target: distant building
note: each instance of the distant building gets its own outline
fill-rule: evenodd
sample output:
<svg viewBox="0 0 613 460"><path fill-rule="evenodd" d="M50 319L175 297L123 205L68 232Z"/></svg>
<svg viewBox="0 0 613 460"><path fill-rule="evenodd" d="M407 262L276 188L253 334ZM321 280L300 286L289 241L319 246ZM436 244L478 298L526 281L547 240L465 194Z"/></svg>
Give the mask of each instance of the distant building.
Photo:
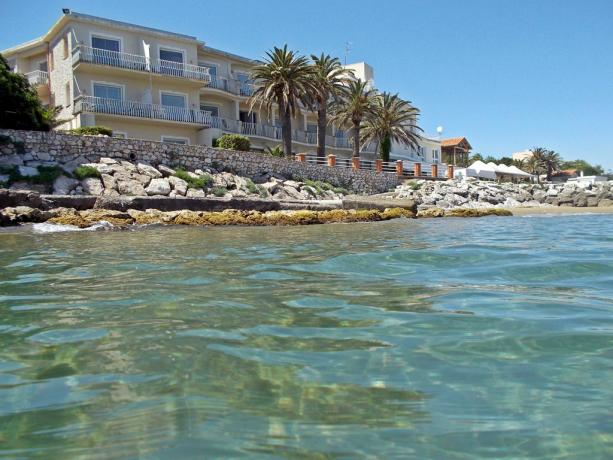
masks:
<svg viewBox="0 0 613 460"><path fill-rule="evenodd" d="M457 138L443 139L441 142L442 159L440 160L444 163L451 164L458 166L468 166L470 152L472 149L471 145L465 137L455 137Z"/></svg>
<svg viewBox="0 0 613 460"><path fill-rule="evenodd" d="M530 150L527 150L518 152L512 154L512 159L514 160L521 161L525 161L532 157L533 155L531 151Z"/></svg>
<svg viewBox="0 0 613 460"><path fill-rule="evenodd" d="M374 68L365 62L357 62L359 63L348 64L343 66L344 68L352 71L354 76L364 81L368 82L371 88L375 88L374 73Z"/></svg>

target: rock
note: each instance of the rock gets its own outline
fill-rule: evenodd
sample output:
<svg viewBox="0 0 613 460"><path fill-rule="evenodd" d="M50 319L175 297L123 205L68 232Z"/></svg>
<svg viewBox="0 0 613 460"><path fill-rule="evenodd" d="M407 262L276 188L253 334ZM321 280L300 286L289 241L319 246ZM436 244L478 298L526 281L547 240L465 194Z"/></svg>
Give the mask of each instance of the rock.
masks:
<svg viewBox="0 0 613 460"><path fill-rule="evenodd" d="M223 172L214 176L213 177L213 187L224 187L230 190L236 188L235 179L233 174L227 172Z"/></svg>
<svg viewBox="0 0 613 460"><path fill-rule="evenodd" d="M189 197L203 198L206 196L204 191L200 189L191 189L187 190L186 196Z"/></svg>
<svg viewBox="0 0 613 460"><path fill-rule="evenodd" d="M38 176L39 172L37 168L29 166L18 166L18 170L19 174L23 177L29 177Z"/></svg>
<svg viewBox="0 0 613 460"><path fill-rule="evenodd" d="M573 199L573 203L575 207L586 207L588 204L588 198L586 194L584 193L579 193L575 195Z"/></svg>
<svg viewBox="0 0 613 460"><path fill-rule="evenodd" d="M43 214L40 209L24 206L19 206L15 207L7 207L1 210L0 211L0 225L3 226L15 225L26 222L40 222Z"/></svg>
<svg viewBox="0 0 613 460"><path fill-rule="evenodd" d="M79 181L75 179L67 177L68 176L61 175L54 181L53 186L53 193L60 195L67 195L79 185Z"/></svg>
<svg viewBox="0 0 613 460"><path fill-rule="evenodd" d="M136 167L139 173L145 175L146 175L152 178L160 178L164 175L152 166L148 164L144 163L137 163Z"/></svg>
<svg viewBox="0 0 613 460"><path fill-rule="evenodd" d="M597 207L599 202L598 198L594 196L591 196L587 198L587 206L590 207Z"/></svg>
<svg viewBox="0 0 613 460"><path fill-rule="evenodd" d="M609 207L613 206L613 200L611 199L601 199L598 203L598 207Z"/></svg>
<svg viewBox="0 0 613 460"><path fill-rule="evenodd" d="M116 179L112 176L107 174L102 174L101 177L105 190L116 190L117 188L117 183Z"/></svg>
<svg viewBox="0 0 613 460"><path fill-rule="evenodd" d="M133 180L117 180L117 187L118 191L121 195L136 196L146 196L147 194L146 190L140 182Z"/></svg>
<svg viewBox="0 0 613 460"><path fill-rule="evenodd" d="M146 174L132 173L131 178L137 181L143 185L143 187L147 187L151 181L152 177Z"/></svg>
<svg viewBox="0 0 613 460"><path fill-rule="evenodd" d="M147 195L163 195L165 196L169 194L171 190L171 186L168 179L164 178L153 178L150 182L146 189Z"/></svg>
<svg viewBox="0 0 613 460"><path fill-rule="evenodd" d="M285 194L286 195L291 198L298 200L305 199L304 196L308 197L308 193L305 193L304 195L295 188L292 186L287 186L285 182L282 190ZM278 194L277 192L274 196L276 198Z"/></svg>
<svg viewBox="0 0 613 460"><path fill-rule="evenodd" d="M158 167L159 172L165 177L174 176L176 173L177 172L173 169L169 167L162 164L161 163Z"/></svg>
<svg viewBox="0 0 613 460"><path fill-rule="evenodd" d="M104 189L102 182L100 179L94 177L90 177L82 180L82 185L84 192L90 195L95 195L97 196L102 194Z"/></svg>
<svg viewBox="0 0 613 460"><path fill-rule="evenodd" d="M261 184L261 188L262 187L267 190L268 193L273 194L280 188L279 183L276 181L272 181L270 182L265 182Z"/></svg>
<svg viewBox="0 0 613 460"><path fill-rule="evenodd" d="M106 157L103 157L99 159L99 163L102 163L110 165L119 164L117 163L119 162L114 159Z"/></svg>
<svg viewBox="0 0 613 460"><path fill-rule="evenodd" d="M44 203L39 193L33 191L23 190L14 190L0 189L0 208L24 206L35 208L39 208Z"/></svg>
<svg viewBox="0 0 613 460"><path fill-rule="evenodd" d="M291 187L297 190L300 190L302 184L298 182L291 180L287 180L283 182L284 187Z"/></svg>
<svg viewBox="0 0 613 460"><path fill-rule="evenodd" d="M187 182L175 176L169 176L168 181L171 186L173 190L172 190L174 193L178 195L185 196L187 192L188 186Z"/></svg>

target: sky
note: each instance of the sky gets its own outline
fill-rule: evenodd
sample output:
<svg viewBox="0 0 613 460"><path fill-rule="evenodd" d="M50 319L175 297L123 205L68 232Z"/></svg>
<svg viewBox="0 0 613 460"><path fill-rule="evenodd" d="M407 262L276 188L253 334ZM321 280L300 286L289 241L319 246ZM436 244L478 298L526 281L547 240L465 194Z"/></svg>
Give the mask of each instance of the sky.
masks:
<svg viewBox="0 0 613 460"><path fill-rule="evenodd" d="M428 133L434 134L438 125L444 128L443 137L465 136L473 146L473 152L499 157L536 146L553 149L566 159L584 159L613 170L613 0L344 0L257 0L176 0L165 2L150 0L62 0L1 0L0 50L43 35L59 17L63 6L80 12L196 36L210 46L252 58L262 58L268 49L285 44L305 54L325 52L345 60L345 43L351 42L348 62L365 61L374 67L376 85L379 89L396 93L414 103L421 111L420 126Z"/></svg>

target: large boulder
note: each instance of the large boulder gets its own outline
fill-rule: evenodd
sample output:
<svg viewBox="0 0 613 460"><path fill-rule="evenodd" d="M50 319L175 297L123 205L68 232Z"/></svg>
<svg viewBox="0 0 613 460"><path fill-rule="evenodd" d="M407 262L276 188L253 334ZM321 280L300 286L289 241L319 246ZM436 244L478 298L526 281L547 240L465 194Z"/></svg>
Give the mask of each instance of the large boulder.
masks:
<svg viewBox="0 0 613 460"><path fill-rule="evenodd" d="M139 173L145 175L146 175L152 178L160 178L163 176L162 173L152 166L148 164L144 163L137 163L136 167Z"/></svg>
<svg viewBox="0 0 613 460"><path fill-rule="evenodd" d="M105 190L116 190L117 188L117 182L114 176L113 176L106 174L102 174L101 177Z"/></svg>
<svg viewBox="0 0 613 460"><path fill-rule="evenodd" d="M97 196L102 195L104 188L101 180L94 177L90 177L83 180L81 186L82 184L83 189L86 194L93 195Z"/></svg>
<svg viewBox="0 0 613 460"><path fill-rule="evenodd" d="M612 207L613 205L613 200L609 199L601 199L598 203L598 207Z"/></svg>
<svg viewBox="0 0 613 460"><path fill-rule="evenodd" d="M53 193L60 195L68 195L72 191L79 185L79 181L75 179L67 177L68 176L61 175L54 181L53 186Z"/></svg>
<svg viewBox="0 0 613 460"><path fill-rule="evenodd" d="M23 177L29 177L38 176L39 172L37 168L30 166L18 166L18 170L19 174Z"/></svg>
<svg viewBox="0 0 613 460"><path fill-rule="evenodd" d="M185 196L187 192L188 188L188 183L182 179L179 178L175 176L169 176L167 180L171 186L176 195L178 195Z"/></svg>
<svg viewBox="0 0 613 460"><path fill-rule="evenodd" d="M173 176L177 173L176 172L175 170L165 165L161 164L159 164L157 170L165 177Z"/></svg>
<svg viewBox="0 0 613 460"><path fill-rule="evenodd" d="M165 196L169 194L171 190L171 186L168 179L164 178L152 178L148 186L145 188L147 195L161 195Z"/></svg>
<svg viewBox="0 0 613 460"><path fill-rule="evenodd" d="M117 180L117 187L118 191L121 195L134 196L146 196L147 192L141 183L135 180L122 178Z"/></svg>

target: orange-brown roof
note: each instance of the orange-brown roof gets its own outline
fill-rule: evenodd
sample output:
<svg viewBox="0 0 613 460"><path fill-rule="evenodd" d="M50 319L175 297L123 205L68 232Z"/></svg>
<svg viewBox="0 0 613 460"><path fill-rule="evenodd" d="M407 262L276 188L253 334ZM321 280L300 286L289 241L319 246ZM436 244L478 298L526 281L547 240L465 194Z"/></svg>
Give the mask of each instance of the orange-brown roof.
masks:
<svg viewBox="0 0 613 460"><path fill-rule="evenodd" d="M457 137L453 138L445 139L441 140L441 146L444 147L450 147L459 146L462 142L466 142L467 145L468 143L468 149L472 148L469 143L466 139L465 137Z"/></svg>

